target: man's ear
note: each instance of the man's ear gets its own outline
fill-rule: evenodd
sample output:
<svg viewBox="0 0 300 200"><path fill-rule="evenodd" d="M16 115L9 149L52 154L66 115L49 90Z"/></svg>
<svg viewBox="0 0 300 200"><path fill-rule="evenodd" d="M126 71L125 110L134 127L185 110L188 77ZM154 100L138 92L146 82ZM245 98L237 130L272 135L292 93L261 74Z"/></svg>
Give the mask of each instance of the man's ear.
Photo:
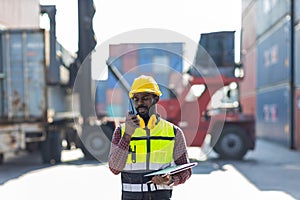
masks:
<svg viewBox="0 0 300 200"><path fill-rule="evenodd" d="M155 103L157 103L159 100L159 96L154 96Z"/></svg>

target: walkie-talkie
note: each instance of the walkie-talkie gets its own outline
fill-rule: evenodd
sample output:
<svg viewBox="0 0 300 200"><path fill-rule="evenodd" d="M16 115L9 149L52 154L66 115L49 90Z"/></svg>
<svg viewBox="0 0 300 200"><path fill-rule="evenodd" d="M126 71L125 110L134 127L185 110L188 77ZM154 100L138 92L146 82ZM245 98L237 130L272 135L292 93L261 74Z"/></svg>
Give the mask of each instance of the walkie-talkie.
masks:
<svg viewBox="0 0 300 200"><path fill-rule="evenodd" d="M134 106L133 100L129 98L129 115L137 115L137 112Z"/></svg>

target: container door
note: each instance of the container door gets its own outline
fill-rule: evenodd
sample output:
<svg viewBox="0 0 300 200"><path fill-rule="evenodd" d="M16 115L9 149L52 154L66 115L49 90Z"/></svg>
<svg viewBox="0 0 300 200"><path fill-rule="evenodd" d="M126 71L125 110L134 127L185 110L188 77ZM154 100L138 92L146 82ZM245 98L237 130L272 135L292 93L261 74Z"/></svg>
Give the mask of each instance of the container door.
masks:
<svg viewBox="0 0 300 200"><path fill-rule="evenodd" d="M30 120L41 119L44 115L46 106L45 97L45 55L44 36L44 32L40 30L33 31L31 30L10 30L1 32L1 73L3 76L0 83L1 91L1 97L0 101L1 109L1 119L11 121Z"/></svg>

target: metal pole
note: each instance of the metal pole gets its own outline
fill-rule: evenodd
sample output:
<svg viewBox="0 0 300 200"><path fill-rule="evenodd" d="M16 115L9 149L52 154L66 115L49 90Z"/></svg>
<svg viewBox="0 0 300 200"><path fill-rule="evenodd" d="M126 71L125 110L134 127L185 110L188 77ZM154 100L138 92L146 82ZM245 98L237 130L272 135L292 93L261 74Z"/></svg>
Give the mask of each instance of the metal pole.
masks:
<svg viewBox="0 0 300 200"><path fill-rule="evenodd" d="M294 130L295 125L294 118L295 118L294 113L294 107L295 89L294 71L295 66L294 66L295 40L294 26L295 22L295 18L294 13L295 9L294 4L295 4L295 0L291 0L290 10L291 20L290 24L291 28L291 51L290 74L290 116L291 120L290 129L290 149L295 149L294 140L294 135L295 137Z"/></svg>
<svg viewBox="0 0 300 200"><path fill-rule="evenodd" d="M56 58L56 22L55 18L56 14L56 7L52 5L41 5L40 7L41 11L40 11L43 15L44 13L48 14L50 21L50 65L48 73L47 80L48 84L59 84L60 80L59 68L59 64Z"/></svg>

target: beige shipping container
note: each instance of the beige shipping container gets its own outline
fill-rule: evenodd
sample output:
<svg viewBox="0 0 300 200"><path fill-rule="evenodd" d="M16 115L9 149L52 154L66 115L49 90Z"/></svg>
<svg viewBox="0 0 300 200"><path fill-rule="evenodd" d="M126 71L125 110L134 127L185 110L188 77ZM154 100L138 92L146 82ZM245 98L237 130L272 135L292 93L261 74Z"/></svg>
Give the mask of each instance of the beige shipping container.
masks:
<svg viewBox="0 0 300 200"><path fill-rule="evenodd" d="M40 15L40 7L39 0L1 0L0 7L0 29L15 28L39 28L40 26L40 19L39 21Z"/></svg>
<svg viewBox="0 0 300 200"><path fill-rule="evenodd" d="M256 2L252 2L242 14L242 49L243 53L247 53L248 50L253 47L256 43L256 26L257 22L256 17L257 19L256 10Z"/></svg>
<svg viewBox="0 0 300 200"><path fill-rule="evenodd" d="M243 56L242 61L244 67L245 75L244 80L239 83L240 87L240 102L242 107L245 114L256 114L256 55L256 48L251 48L253 49L249 49L248 53Z"/></svg>

